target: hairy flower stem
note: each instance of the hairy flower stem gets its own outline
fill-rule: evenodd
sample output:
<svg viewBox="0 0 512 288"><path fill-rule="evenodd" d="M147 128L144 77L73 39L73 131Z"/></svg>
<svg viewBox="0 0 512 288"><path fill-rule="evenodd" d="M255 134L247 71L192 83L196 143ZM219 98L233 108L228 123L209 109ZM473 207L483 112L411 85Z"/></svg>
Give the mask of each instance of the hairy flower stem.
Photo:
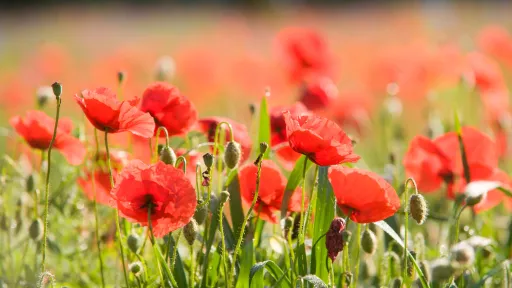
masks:
<svg viewBox="0 0 512 288"><path fill-rule="evenodd" d="M156 132L155 139L155 144L154 153L152 158L152 162L155 163L158 161L158 154L159 156L158 149L158 144L161 130L162 131L164 131L165 136L165 140L166 146L169 146L169 136L168 132L166 128L162 126L159 126Z"/></svg>
<svg viewBox="0 0 512 288"><path fill-rule="evenodd" d="M236 263L238 255L240 251L241 245L244 237L246 225L254 207L257 202L259 195L259 191L261 171L262 159L263 155L261 153L258 158L257 167L258 167L257 171L256 184L255 193L250 207L243 221L237 242L234 252L233 256L233 260L231 270L231 282L234 283L234 279L236 267Z"/></svg>
<svg viewBox="0 0 512 288"><path fill-rule="evenodd" d="M305 229L304 225L305 219L305 203L306 183L306 175L308 158L306 158L304 162L304 164L302 176L302 184L301 205L301 209L299 227L299 232L298 239L299 241L298 246L304 244L305 238Z"/></svg>
<svg viewBox="0 0 512 288"><path fill-rule="evenodd" d="M409 283L409 279L407 270L408 252L408 224L410 207L408 207L408 185L407 187L408 182L406 182L404 190L404 229L405 227L404 236L404 246L403 259L404 257L403 279L406 285Z"/></svg>
<svg viewBox="0 0 512 288"><path fill-rule="evenodd" d="M98 258L100 266L101 278L102 283L102 287L105 287L104 268L101 247L101 241L99 231L99 219L97 205L97 192L96 188L95 175L94 175L97 164L96 161L97 160L95 157L95 161L93 164L92 175L91 177L93 190L94 192L93 206L95 218L95 228L96 240L96 244L98 251ZM94 129L95 144L96 146L95 156L99 155L99 145L97 129Z"/></svg>
<svg viewBox="0 0 512 288"><path fill-rule="evenodd" d="M221 258L222 256L222 262L223 264L226 287L231 287L230 278L228 274L227 257L225 241L225 237L223 225L223 213L224 203L220 202L219 213L219 228L221 237L222 253Z"/></svg>
<svg viewBox="0 0 512 288"><path fill-rule="evenodd" d="M357 245L356 246L357 248L355 258L356 256L356 263L355 267L354 276L352 283L353 287L357 287L357 282L359 275L359 271L361 251L361 235L362 229L361 227L362 225L358 223L357 226L357 231L355 237Z"/></svg>
<svg viewBox="0 0 512 288"><path fill-rule="evenodd" d="M61 98L57 96L57 107L55 123L54 127L53 136L50 143L48 148L47 161L48 161L46 177L45 196L44 224L42 258L41 269L41 273L45 272L46 251L47 243L47 237L48 221L49 199L49 195L51 166L51 154L52 150L55 140L57 132L59 118L60 114Z"/></svg>
<svg viewBox="0 0 512 288"><path fill-rule="evenodd" d="M121 231L119 217L119 213L117 209L116 208L115 215L117 237L120 253L123 269L124 276L126 287L129 287L128 275L127 274L125 260L123 243L122 242ZM109 178L112 189L114 186L114 182L111 165L109 148L108 143L108 131L105 131L105 135L104 140L107 158L107 165L109 173Z"/></svg>
<svg viewBox="0 0 512 288"><path fill-rule="evenodd" d="M150 241L154 249L159 249L159 248L156 244L154 235L153 230L151 216L151 211L153 208L152 203L149 203L148 212L148 224L150 235ZM161 280L162 285L164 285L165 281L165 279L162 272L162 268L160 264L160 261L157 260L157 265L159 273ZM156 254L155 256L158 260L158 256Z"/></svg>

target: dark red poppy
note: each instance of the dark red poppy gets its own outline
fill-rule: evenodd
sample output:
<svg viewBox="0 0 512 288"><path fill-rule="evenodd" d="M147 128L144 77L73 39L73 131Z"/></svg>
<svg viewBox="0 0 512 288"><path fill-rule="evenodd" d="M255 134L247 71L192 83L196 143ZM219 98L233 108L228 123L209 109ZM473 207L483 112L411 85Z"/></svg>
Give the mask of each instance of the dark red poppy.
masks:
<svg viewBox="0 0 512 288"><path fill-rule="evenodd" d="M332 61L332 57L325 39L316 31L312 29L295 27L290 27L279 32L276 43L279 55L279 60L283 61L283 65L288 72L290 80L296 83L299 83L312 76L323 75L330 75L332 69L331 65Z"/></svg>
<svg viewBox="0 0 512 288"><path fill-rule="evenodd" d="M101 154L96 157L94 165L94 172L90 171L85 171L85 176L77 179L77 183L90 200L94 200L96 195L96 202L106 205L112 205L112 198L110 194L111 188L109 173L106 162L107 161L106 152L101 152ZM110 151L110 157L113 177L116 177L118 173L128 163L128 156L126 152L117 150Z"/></svg>
<svg viewBox="0 0 512 288"><path fill-rule="evenodd" d="M186 225L191 219L194 213L196 206L196 193L190 182L185 176L183 171L172 166L159 162L153 165L149 165L145 164L139 160L133 160L123 169L116 179L116 184L111 193L114 202L121 215L132 222L138 223L144 226L148 226L148 209L151 209L151 220L155 237L162 237L171 232Z"/></svg>
<svg viewBox="0 0 512 288"><path fill-rule="evenodd" d="M144 113L136 107L140 99L136 98L129 101L119 101L114 93L108 88L101 87L94 90L86 90L82 91L81 95L75 95L75 99L93 126L102 131L106 131L110 133L118 133L128 131L136 135L147 138L153 136L155 125L154 121L149 113Z"/></svg>
<svg viewBox="0 0 512 288"><path fill-rule="evenodd" d="M336 123L325 118L313 115L306 115L292 116L290 112L283 113L285 119L288 138L290 146L296 152L306 155L312 161L318 165L323 166L333 165L350 162L357 162L360 158L358 155L354 154L351 140Z"/></svg>
<svg viewBox="0 0 512 288"><path fill-rule="evenodd" d="M276 212L280 211L287 181L277 165L270 160L263 160L261 169L259 193L258 194L258 199L254 208L254 213L262 219L273 223L277 223L278 219ZM243 202L247 208L250 206L253 200L255 194L256 188L257 166L251 163L242 167L239 172L240 186L240 191ZM293 194L289 202L288 211L301 211L301 193L299 188Z"/></svg>
<svg viewBox="0 0 512 288"><path fill-rule="evenodd" d="M242 149L241 162L242 163L250 157L251 147L252 147L251 140L245 125L239 123L232 120L228 118L220 117L206 117L208 118L203 118L198 121L198 127L200 131L206 134L208 141L212 142L214 141L216 129L219 123L223 122L227 122L231 125L233 130L234 140L240 144ZM226 130L226 141L230 140L229 138L229 134ZM221 127L225 129L225 126Z"/></svg>
<svg viewBox="0 0 512 288"><path fill-rule="evenodd" d="M301 94L299 99L308 109L313 110L318 110L327 108L331 104L337 99L338 95L338 90L336 86L330 78L324 77L320 77L318 78L303 84Z"/></svg>
<svg viewBox="0 0 512 288"><path fill-rule="evenodd" d="M294 116L305 114L309 113L308 109L300 102L296 102L295 104L288 106L283 106L275 107L270 110L271 138L271 146L276 149L276 154L283 160L285 166L289 166L293 167L293 165L300 156L301 155L293 150L289 145L288 139L286 131L286 125L283 114L283 111L288 111Z"/></svg>
<svg viewBox="0 0 512 288"><path fill-rule="evenodd" d="M182 134L188 131L197 119L197 112L191 101L182 94L176 87L164 82L157 82L148 86L144 92L142 97L142 101L140 109L144 112L148 112L154 118L156 125L155 129L161 126L166 128L170 136ZM162 132L161 134L162 138L164 135Z"/></svg>
<svg viewBox="0 0 512 288"><path fill-rule="evenodd" d="M400 207L400 200L392 186L387 181L377 174L373 172L359 169L340 166L332 166L329 170L328 176L334 192L338 205L344 213L349 215L351 220L358 223L369 223L379 221L387 218L395 214Z"/></svg>
<svg viewBox="0 0 512 288"><path fill-rule="evenodd" d="M25 118L18 116L12 117L9 122L19 135L23 137L30 146L35 149L45 150L49 148L54 132L55 120L41 111L28 111L25 116ZM61 152L68 162L73 165L77 165L81 164L85 156L86 152L85 146L76 138L71 135L72 127L72 121L66 118L60 118L53 148Z"/></svg>

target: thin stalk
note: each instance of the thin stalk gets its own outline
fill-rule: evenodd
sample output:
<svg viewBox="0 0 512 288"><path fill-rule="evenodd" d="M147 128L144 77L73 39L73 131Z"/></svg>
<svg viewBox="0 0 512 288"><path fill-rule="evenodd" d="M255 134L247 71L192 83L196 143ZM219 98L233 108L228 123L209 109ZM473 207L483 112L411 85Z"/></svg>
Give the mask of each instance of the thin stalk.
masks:
<svg viewBox="0 0 512 288"><path fill-rule="evenodd" d="M304 162L304 166L302 176L302 180L303 180L302 184L301 205L300 219L299 226L299 235L298 240L299 238L299 242L298 244L300 245L304 243L305 234L304 230L304 226L305 218L304 220L305 214L305 203L306 183L306 178L305 180L306 175L308 158L306 158Z"/></svg>
<svg viewBox="0 0 512 288"><path fill-rule="evenodd" d="M175 246L174 244L173 250L170 261L170 268L172 272L174 270L175 262L177 257L178 245L182 233L182 229L179 230L181 231L179 231L175 241Z"/></svg>
<svg viewBox="0 0 512 288"><path fill-rule="evenodd" d="M126 286L127 287L129 287L128 275L127 274L125 262L124 249L122 242L120 223L118 210L116 208L115 213L115 217L118 242L120 253L123 269L124 278ZM104 140L107 158L107 165L109 173L109 178L112 189L114 186L114 182L111 165L109 148L108 143L108 133L106 130Z"/></svg>
<svg viewBox="0 0 512 288"><path fill-rule="evenodd" d="M357 282L359 275L360 258L361 250L361 227L362 225L358 223L357 226L356 239L357 243L356 248L357 246L356 255L356 262L354 274L354 278L352 283L353 285L353 287L357 287Z"/></svg>
<svg viewBox="0 0 512 288"><path fill-rule="evenodd" d="M157 162L158 156L158 144L161 130L162 131L164 131L165 136L166 146L169 146L169 136L168 132L166 128L162 126L159 126L156 132L155 138L156 144L154 150L153 159L152 157L152 162Z"/></svg>
<svg viewBox="0 0 512 288"><path fill-rule="evenodd" d="M95 228L96 240L96 244L98 251L98 258L100 266L101 278L102 283L102 287L105 287L104 268L101 247L101 241L99 231L99 221L97 205L97 195L95 177L96 162L94 162L93 165L92 173L91 177L92 181L92 185L94 193L93 206L95 218ZM97 129L94 129L94 133L96 148L95 154L98 155L99 153L99 145Z"/></svg>
<svg viewBox="0 0 512 288"><path fill-rule="evenodd" d="M224 203L221 202L219 212L219 220L220 218L219 228L221 237L222 253L221 258L222 256L222 261L224 269L224 274L226 283L226 287L231 287L230 278L228 274L228 269L226 259L226 251L225 238L223 224L223 213Z"/></svg>
<svg viewBox="0 0 512 288"><path fill-rule="evenodd" d="M195 284L195 267L194 269L195 264L195 260L193 246L191 245L189 246L190 250L190 260L191 262L189 272L189 286L192 288L194 288Z"/></svg>
<svg viewBox="0 0 512 288"><path fill-rule="evenodd" d="M49 193L51 166L51 154L52 150L55 140L57 132L58 124L60 113L60 107L62 102L60 97L57 97L57 107L56 116L53 134L52 139L50 143L48 148L47 161L48 161L46 177L45 198L44 222L43 243L42 259L41 268L41 273L45 272L46 251L47 243L48 218L49 202Z"/></svg>
<svg viewBox="0 0 512 288"><path fill-rule="evenodd" d="M156 244L153 232L151 217L152 204L150 202L148 209L148 224L150 235L150 241L153 247L155 247ZM160 261L157 261L157 265L159 273L161 279L161 283L164 284L165 283L165 279L163 275L162 270L160 263ZM157 245L155 249L159 249Z"/></svg>
<svg viewBox="0 0 512 288"><path fill-rule="evenodd" d="M405 228L404 237L404 251L403 256L404 260L403 278L406 285L409 283L409 278L407 273L408 251L408 225L409 211L410 207L407 207L408 195L408 189L407 185L407 181L404 190L404 201L405 205L404 214L404 224Z"/></svg>

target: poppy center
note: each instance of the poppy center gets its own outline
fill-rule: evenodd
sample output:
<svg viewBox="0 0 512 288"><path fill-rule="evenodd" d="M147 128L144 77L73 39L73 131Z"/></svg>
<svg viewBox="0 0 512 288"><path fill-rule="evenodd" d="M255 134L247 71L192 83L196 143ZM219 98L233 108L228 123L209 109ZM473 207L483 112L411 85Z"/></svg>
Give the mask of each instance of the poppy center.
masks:
<svg viewBox="0 0 512 288"><path fill-rule="evenodd" d="M454 173L450 171L445 171L447 172L441 172L439 175L443 180L446 183L450 184L454 182L455 178L455 177Z"/></svg>
<svg viewBox="0 0 512 288"><path fill-rule="evenodd" d="M142 206L141 204L140 208L142 209L146 209L153 214L157 205L156 204L154 201L153 195L149 194L147 194L143 196Z"/></svg>

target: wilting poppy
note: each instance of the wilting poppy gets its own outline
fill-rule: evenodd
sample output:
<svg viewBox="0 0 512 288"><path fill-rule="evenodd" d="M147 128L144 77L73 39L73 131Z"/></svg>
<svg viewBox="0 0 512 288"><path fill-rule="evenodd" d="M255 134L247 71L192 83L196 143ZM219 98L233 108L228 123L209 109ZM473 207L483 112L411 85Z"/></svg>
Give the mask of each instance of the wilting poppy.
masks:
<svg viewBox="0 0 512 288"><path fill-rule="evenodd" d="M77 179L77 183L90 200L94 200L96 195L96 202L106 205L110 205L112 204L110 192L112 187L110 181L109 173L106 162L107 161L106 152L102 152L96 156L94 166L95 164L94 170L88 171L85 172L85 176ZM116 177L118 172L128 163L128 156L126 152L117 150L114 150L110 152L110 157L113 177Z"/></svg>
<svg viewBox="0 0 512 288"><path fill-rule="evenodd" d="M287 181L285 176L281 172L278 166L270 160L263 160L261 168L260 183L257 201L254 208L254 213L262 219L273 223L277 223L278 219L275 213L280 211ZM247 207L251 205L256 191L257 166L251 163L242 167L239 172L240 186L240 191L243 202ZM288 206L288 211L301 211L301 193L299 189L293 193Z"/></svg>
<svg viewBox="0 0 512 288"><path fill-rule="evenodd" d="M183 95L181 93L176 87L164 82L157 82L148 86L144 92L143 95L140 109L144 112L148 112L154 118L156 125L155 129L161 126L166 128L170 136L177 135L187 132L195 122L197 119L197 112L192 102ZM162 137L164 136L162 132Z"/></svg>
<svg viewBox="0 0 512 288"><path fill-rule="evenodd" d="M286 125L283 114L283 111L288 111L294 116L299 115L310 112L308 110L302 103L298 102L294 104L286 107L284 106L275 107L270 110L271 139L271 146L276 149L276 154L285 162L285 166L293 166L295 162L300 156L300 154L296 152L289 146L288 139L286 131Z"/></svg>
<svg viewBox="0 0 512 288"><path fill-rule="evenodd" d="M136 107L140 99L136 98L129 101L119 101L114 93L108 88L101 87L94 90L86 90L82 91L81 95L75 95L75 99L93 126L102 131L106 131L109 133L118 133L128 131L136 135L147 138L153 136L155 125L154 121L149 113L144 113Z"/></svg>
<svg viewBox="0 0 512 288"><path fill-rule="evenodd" d="M251 150L251 139L248 133L246 126L232 120L228 118L220 117L207 117L198 120L198 127L200 131L206 134L208 141L213 142L215 137L216 129L219 123L223 122L227 122L231 125L233 130L234 140L240 144L242 149L241 163L242 163L249 158ZM226 140L231 140L228 132L226 130ZM222 128L226 128L224 125Z"/></svg>
<svg viewBox="0 0 512 288"><path fill-rule="evenodd" d="M349 215L350 219L358 223L369 223L382 220L394 215L400 206L400 200L392 186L387 181L377 174L373 172L359 169L339 166L334 166L329 169L328 176L333 188L334 193L337 200L338 206L342 209L344 213Z"/></svg>
<svg viewBox="0 0 512 288"><path fill-rule="evenodd" d="M45 150L49 148L54 132L55 120L41 111L28 111L24 118L17 116L11 118L9 122L21 137L22 136L31 147L35 149ZM68 162L73 165L79 165L84 159L86 152L85 146L76 138L71 135L72 127L72 121L66 118L61 118L59 121L54 143L53 148L61 152Z"/></svg>
<svg viewBox="0 0 512 288"><path fill-rule="evenodd" d="M318 165L322 166L326 166L349 162L357 162L360 157L353 153L352 141L337 124L325 118L313 115L306 115L292 116L290 112L283 112L289 143L291 148L297 152L306 155L312 161Z"/></svg>
<svg viewBox="0 0 512 288"><path fill-rule="evenodd" d="M337 99L338 95L338 90L336 86L330 78L324 77L320 77L312 81L309 81L303 85L299 101L302 102L308 109L313 110L325 109Z"/></svg>
<svg viewBox="0 0 512 288"><path fill-rule="evenodd" d="M121 215L132 222L138 223L144 226L148 226L148 212L151 208L151 220L155 237L161 237L173 231L186 225L191 219L194 213L196 206L196 193L190 182L185 176L183 171L172 166L159 162L153 165L149 165L145 164L139 160L133 160L123 169L116 179L116 184L111 193L114 202Z"/></svg>

